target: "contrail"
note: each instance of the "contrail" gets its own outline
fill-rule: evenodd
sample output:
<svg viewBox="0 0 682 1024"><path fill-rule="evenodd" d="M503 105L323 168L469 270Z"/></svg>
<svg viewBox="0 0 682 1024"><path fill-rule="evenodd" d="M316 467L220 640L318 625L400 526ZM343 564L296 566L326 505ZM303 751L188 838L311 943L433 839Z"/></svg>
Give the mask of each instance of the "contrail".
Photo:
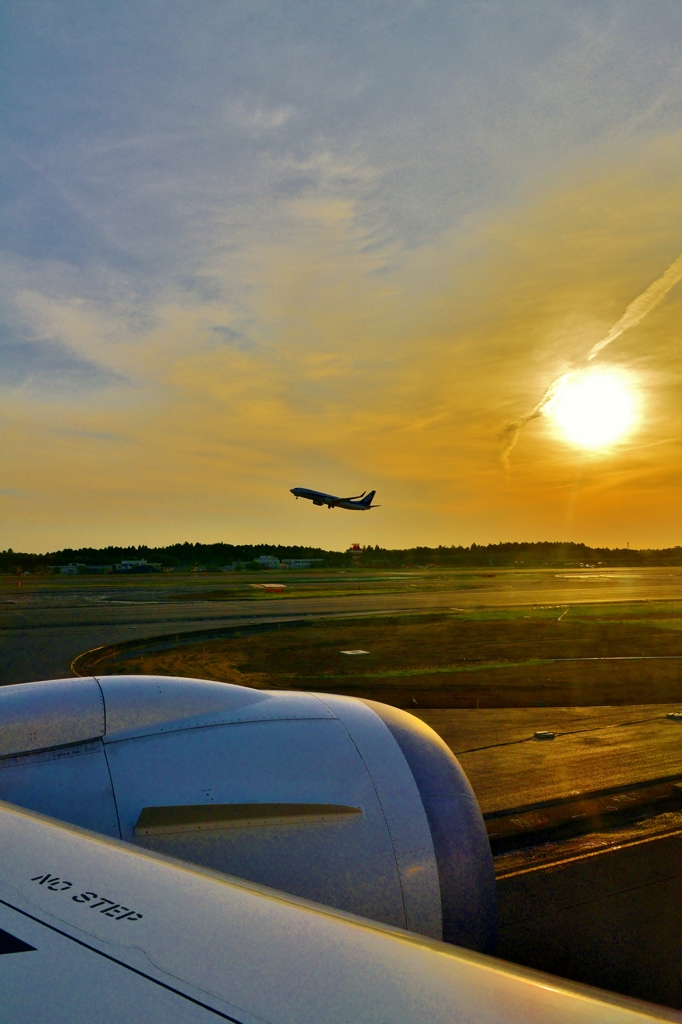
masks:
<svg viewBox="0 0 682 1024"><path fill-rule="evenodd" d="M587 356L588 362L625 331L637 325L665 298L668 293L682 278L682 255L675 260L661 277L650 285L644 292L629 305L623 315L610 330L604 339L594 345Z"/></svg>
<svg viewBox="0 0 682 1024"><path fill-rule="evenodd" d="M682 278L682 254L668 268L662 276L654 282L626 308L625 313L613 326L605 337L590 349L586 361L590 361L600 352L627 330L637 325L665 298L668 293ZM560 385L569 374L565 373L552 382L531 412L508 424L500 434L500 440L502 444L501 459L506 464L522 429L527 423L540 416L554 397Z"/></svg>
<svg viewBox="0 0 682 1024"><path fill-rule="evenodd" d="M520 433L527 423L541 416L545 408L555 396L557 391L564 380L570 374L564 373L552 382L532 411L507 425L498 437L502 443L501 458L504 464L508 464L509 456L517 441Z"/></svg>

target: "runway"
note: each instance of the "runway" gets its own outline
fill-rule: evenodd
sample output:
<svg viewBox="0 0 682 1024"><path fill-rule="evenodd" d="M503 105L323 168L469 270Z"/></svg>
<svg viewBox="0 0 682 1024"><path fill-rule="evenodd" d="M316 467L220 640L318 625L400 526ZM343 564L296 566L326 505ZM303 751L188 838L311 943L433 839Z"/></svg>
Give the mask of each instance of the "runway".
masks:
<svg viewBox="0 0 682 1024"><path fill-rule="evenodd" d="M72 675L69 667L75 656L91 648L133 639L255 622L284 621L321 616L384 614L435 610L489 608L522 605L569 605L590 602L669 601L682 600L682 568L667 567L651 569L480 570L367 573L285 577L295 596L269 596L255 601L248 580L234 582L234 577L144 577L129 579L84 576L67 578L43 577L23 578L19 587L13 578L4 578L0 584L0 685ZM203 600L203 594L226 584L245 598L232 600Z"/></svg>

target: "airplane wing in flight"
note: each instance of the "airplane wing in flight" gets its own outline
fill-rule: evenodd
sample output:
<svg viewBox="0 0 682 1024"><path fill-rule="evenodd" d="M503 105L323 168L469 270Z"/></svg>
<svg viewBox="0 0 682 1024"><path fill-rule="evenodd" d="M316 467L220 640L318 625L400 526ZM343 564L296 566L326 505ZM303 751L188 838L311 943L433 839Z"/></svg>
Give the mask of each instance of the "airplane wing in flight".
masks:
<svg viewBox="0 0 682 1024"><path fill-rule="evenodd" d="M339 501L355 501L360 500L364 497L367 492L363 491L360 495L336 499Z"/></svg>

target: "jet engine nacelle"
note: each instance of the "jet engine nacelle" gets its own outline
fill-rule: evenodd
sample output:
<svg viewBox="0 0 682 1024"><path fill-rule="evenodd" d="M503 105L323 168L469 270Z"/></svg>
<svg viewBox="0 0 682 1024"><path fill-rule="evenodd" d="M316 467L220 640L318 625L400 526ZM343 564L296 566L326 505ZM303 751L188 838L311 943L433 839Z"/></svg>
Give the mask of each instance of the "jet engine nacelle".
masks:
<svg viewBox="0 0 682 1024"><path fill-rule="evenodd" d="M0 799L196 864L431 937L490 952L495 944L496 900L492 860L484 824L470 785L450 750L430 728L410 714L376 702L332 695L258 690L224 683L153 676L106 676L31 683L0 688Z"/></svg>

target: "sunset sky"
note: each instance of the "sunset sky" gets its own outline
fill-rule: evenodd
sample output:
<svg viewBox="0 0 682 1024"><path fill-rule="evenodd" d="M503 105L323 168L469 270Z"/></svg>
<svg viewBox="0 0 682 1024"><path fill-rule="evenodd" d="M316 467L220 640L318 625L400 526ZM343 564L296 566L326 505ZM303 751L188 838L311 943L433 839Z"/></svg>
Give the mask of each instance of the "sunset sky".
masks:
<svg viewBox="0 0 682 1024"><path fill-rule="evenodd" d="M682 4L677 0L447 0L337 0L333 3L265 0L9 0L0 23L3 110L0 341L0 549L43 551L69 546L200 541L299 543L343 549L353 542L394 547L516 540L573 540L611 546L656 547L682 544L682 289L671 275L650 311L587 361L592 348L682 253ZM345 496L376 488L380 509L360 515L293 500L292 486L314 487ZM589 424L600 416L608 440Z"/></svg>

